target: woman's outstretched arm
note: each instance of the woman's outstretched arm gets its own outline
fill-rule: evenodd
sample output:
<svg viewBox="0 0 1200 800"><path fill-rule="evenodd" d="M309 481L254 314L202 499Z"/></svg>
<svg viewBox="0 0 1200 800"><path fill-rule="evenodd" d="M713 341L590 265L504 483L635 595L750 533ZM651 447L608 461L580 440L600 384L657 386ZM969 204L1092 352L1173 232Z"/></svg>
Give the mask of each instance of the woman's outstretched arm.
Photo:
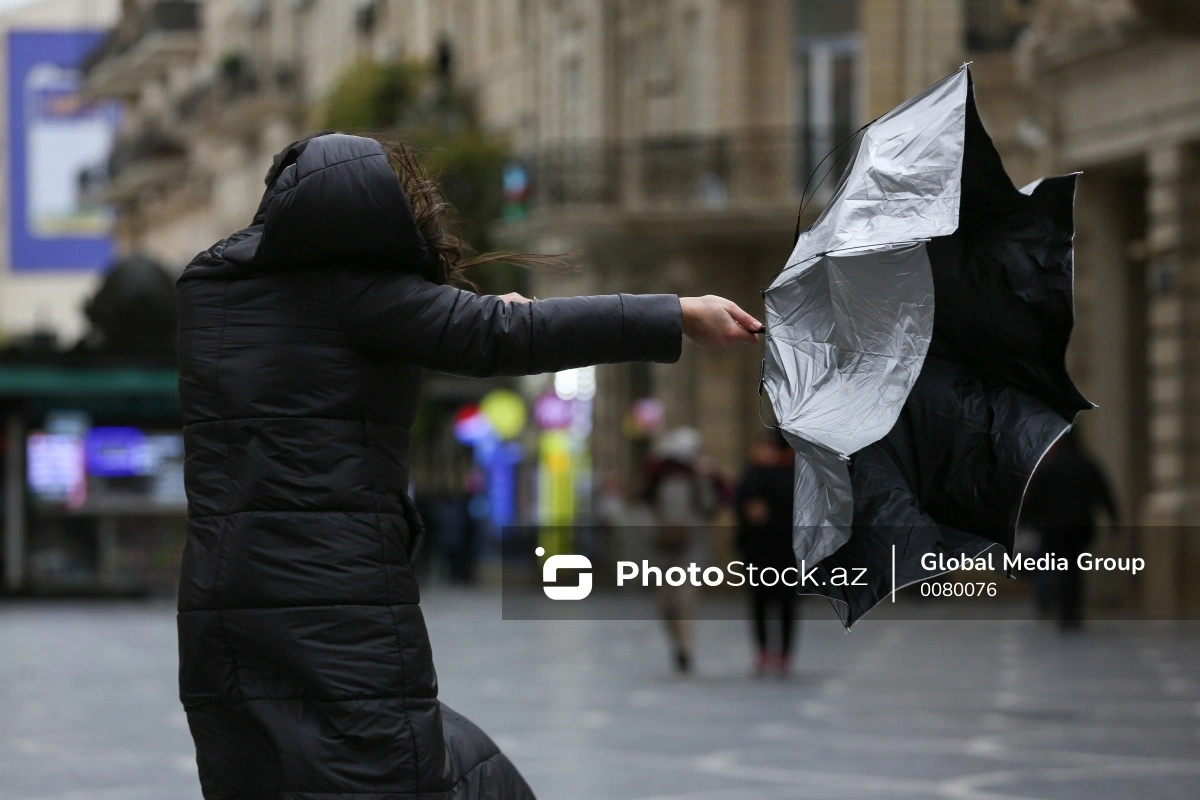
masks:
<svg viewBox="0 0 1200 800"><path fill-rule="evenodd" d="M735 341L754 341L761 325L730 301L714 297L680 299L673 295L609 295L528 301L518 296L481 296L448 286L434 284L415 274L379 267L331 269L331 298L343 328L357 346L381 356L407 360L433 370L478 377L543 373L592 364L632 361L677 361L684 333L707 347L721 347Z"/></svg>

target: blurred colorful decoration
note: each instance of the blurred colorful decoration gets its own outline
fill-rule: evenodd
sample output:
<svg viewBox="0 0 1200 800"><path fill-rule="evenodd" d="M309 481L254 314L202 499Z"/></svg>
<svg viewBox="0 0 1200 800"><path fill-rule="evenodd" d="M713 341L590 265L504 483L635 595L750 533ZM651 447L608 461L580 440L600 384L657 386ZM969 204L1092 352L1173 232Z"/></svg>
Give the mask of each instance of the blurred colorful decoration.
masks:
<svg viewBox="0 0 1200 800"><path fill-rule="evenodd" d="M479 406L480 411L490 424L492 428L501 439L510 440L518 436L525 427L527 416L525 403L519 395L509 389L495 389L484 396Z"/></svg>
<svg viewBox="0 0 1200 800"><path fill-rule="evenodd" d="M569 427L572 423L574 412L571 401L559 397L557 393L552 390L547 390L537 397L533 404L533 417L536 425L543 430L559 430Z"/></svg>
<svg viewBox="0 0 1200 800"><path fill-rule="evenodd" d="M477 516L486 517L498 531L516 521L516 468L522 459L522 450L518 444L501 440L501 430L508 434L508 438L517 435L524 426L524 403L509 390L496 390L485 397L481 405L469 404L462 406L454 416L453 427L456 439L472 448L474 460L481 470L473 475L470 490L474 496L473 503ZM512 395L517 401L516 410L505 394Z"/></svg>
<svg viewBox="0 0 1200 800"><path fill-rule="evenodd" d="M89 474L100 477L127 477L143 475L150 471L148 461L152 457L145 448L146 436L141 429L133 427L95 427L90 429L84 437L86 466Z"/></svg>
<svg viewBox="0 0 1200 800"><path fill-rule="evenodd" d="M590 435L593 425L593 408L594 404L591 399L584 400L580 399L570 403L571 413L571 419L569 427L570 434L578 441L583 441Z"/></svg>
<svg viewBox="0 0 1200 800"><path fill-rule="evenodd" d="M112 260L114 249L110 234L113 220L110 209L88 199L86 177L105 172L118 121L116 104L85 105L80 98L80 65L86 55L104 40L101 31L72 31L11 31L7 38L8 102L9 208L11 263L13 271L53 269L99 269Z"/></svg>
<svg viewBox="0 0 1200 800"><path fill-rule="evenodd" d="M516 521L516 468L522 459L522 450L518 444L511 442L504 442L495 447L487 464L483 465L486 471L487 491L490 521L498 533Z"/></svg>
<svg viewBox="0 0 1200 800"><path fill-rule="evenodd" d="M571 554L575 552L574 543L574 529L568 525L540 525L537 530L537 539L539 552L535 550L539 563L544 563L544 559L553 556L563 554Z"/></svg>
<svg viewBox="0 0 1200 800"><path fill-rule="evenodd" d="M565 431L548 431L541 436L539 444L538 493L538 509L539 523L546 526L567 525L572 522L575 512L575 470L571 450L571 439Z"/></svg>
<svg viewBox="0 0 1200 800"><path fill-rule="evenodd" d="M87 499L87 486L84 438L76 434L34 433L29 435L26 444L26 463L27 483L33 496L40 501L63 504L70 508L79 508Z"/></svg>
<svg viewBox="0 0 1200 800"><path fill-rule="evenodd" d="M652 437L662 429L664 421L664 411L661 401L656 398L649 397L639 399L634 402L624 420L624 429L627 436L636 439L643 439Z"/></svg>
<svg viewBox="0 0 1200 800"><path fill-rule="evenodd" d="M530 193L530 183L527 170L523 165L514 162L508 164L504 167L502 175L503 193L503 218L507 221L519 221L527 215L527 204Z"/></svg>
<svg viewBox="0 0 1200 800"><path fill-rule="evenodd" d="M466 445L473 446L493 435L491 423L481 412L479 406L474 404L468 404L461 407L456 413L453 419L453 429L455 437L458 441Z"/></svg>

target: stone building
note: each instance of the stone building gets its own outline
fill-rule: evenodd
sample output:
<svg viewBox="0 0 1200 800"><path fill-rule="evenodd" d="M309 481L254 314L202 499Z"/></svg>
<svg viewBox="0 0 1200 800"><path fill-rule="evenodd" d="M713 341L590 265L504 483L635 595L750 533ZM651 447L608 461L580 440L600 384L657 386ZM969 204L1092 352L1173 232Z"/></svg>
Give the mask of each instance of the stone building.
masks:
<svg viewBox="0 0 1200 800"><path fill-rule="evenodd" d="M524 57L535 65L526 73L525 111L517 92L506 105L518 161L527 169L533 192L529 216L505 230L514 240L542 250L581 252L585 267L574 279L538 276L537 295L591 291L666 291L684 294L720 293L761 315L760 291L782 267L792 246L798 209L806 198L805 225L815 217L832 180L805 188L816 167L818 178L845 158L845 148L823 165L821 160L869 118L956 68L963 61L963 8L960 0L916 0L899 16L890 2L805 0L634 2L535 2L536 23L525 27ZM768 412L757 394L760 352L711 353L686 344L680 365L604 367L599 374L593 455L599 471L635 475L640 448L622 436L622 420L636 397L654 396L663 401L667 426L690 424L704 432L707 451L727 474L735 473ZM478 74L482 97L492 97L492 86L510 78Z"/></svg>
<svg viewBox="0 0 1200 800"><path fill-rule="evenodd" d="M119 210L118 237L124 249L143 251L177 268L225 233L240 228L252 217L270 156L306 128L312 102L359 50L353 3L262 2L165 0L126 0L119 24L87 67L84 89L90 96L120 99L124 112L122 134L110 159L108 182L101 195Z"/></svg>
<svg viewBox="0 0 1200 800"><path fill-rule="evenodd" d="M318 0L208 0L128 0L110 48L97 54L86 78L91 96L120 96L129 115L105 196L121 209L121 241L177 266L219 236L250 219L271 154L311 125L312 110L342 70L358 58L452 58L456 82L475 90L484 124L506 135L535 187L527 218L503 231L510 242L531 249L580 252L583 269L569 277L534 276L532 291L541 296L592 291L662 291L724 294L753 310L762 309L758 293L787 258L804 185L820 159L867 119L869 111L891 104L955 68L962 60L960 0L914 0L904 18L894 18L883 3L830 0L657 0L364 0L353 2ZM705 431L709 452L731 473L760 427L756 394L758 354L712 354L687 347L678 367L611 367L600 370L595 458L602 469L632 470L637 454L620 432L631 399L652 394L664 400L668 425L693 424ZM808 219L817 213L827 181L807 210Z"/></svg>
<svg viewBox="0 0 1200 800"><path fill-rule="evenodd" d="M1185 578L1200 569L1200 545L1180 527L1200 522L1200 426L1188 410L1200 396L1192 350L1200 328L1200 252L1191 223L1200 205L1200 35L1189 3L1176 0L426 0L125 0L120 25L88 70L89 93L123 98L126 129L114 158L106 196L121 209L122 243L176 265L252 216L271 153L312 126L313 109L345 68L359 58L438 60L475 93L484 125L506 136L528 193L499 231L511 246L554 252L577 251L583 268L571 275L533 274L530 291L538 296L622 290L725 294L759 314L759 291L785 262L807 181L821 159L863 123L971 59L985 121L1018 185L1044 174L1083 169L1078 208L1077 327L1069 359L1085 393L1102 407L1081 420L1083 433L1114 478L1127 519L1165 526L1139 541L1158 573L1143 580L1146 607L1162 612L1200 606L1200 590ZM600 368L592 455L598 471L634 476L641 445L626 438L623 421L634 399L653 395L663 400L667 425L696 425L721 468L732 474L759 428L758 352L710 353L687 345L679 366L626 365ZM810 191L805 223L818 212L828 182Z"/></svg>
<svg viewBox="0 0 1200 800"><path fill-rule="evenodd" d="M724 294L757 314L763 309L759 293L787 259L801 202L807 200L804 224L816 217L846 148L821 161L864 122L960 66L970 45L990 104L984 115L1021 180L1033 176L1035 151L1020 136L1028 99L1011 72L1012 17L976 0L413 0L206 0L128 0L112 48L98 54L88 76L89 92L122 98L128 111L123 144L106 192L122 211L122 241L174 265L251 218L271 154L312 125L313 109L343 70L358 58L446 60L458 84L474 91L484 125L506 136L530 189L522 214L498 226L507 245L549 252L577 251L582 269L570 275L533 273L529 290L538 296L621 290ZM760 352L709 353L688 344L678 366L609 366L599 369L592 454L598 471L633 476L644 444L626 438L624 420L633 400L649 395L663 400L667 425L695 425L705 433L707 450L726 473L735 473L766 412L757 395Z"/></svg>
<svg viewBox="0 0 1200 800"><path fill-rule="evenodd" d="M1080 421L1086 437L1113 477L1128 521L1141 524L1134 541L1147 558L1148 568L1141 585L1145 609L1162 615L1200 610L1200 540L1192 527L1200 521L1200 364L1197 360L1200 331L1200 86L1200 18L1193 3L1176 0L1106 0L1084 4L1047 0L1036 4L1035 23L1019 49L1044 143L1040 157L1046 172L1082 171L1077 204L1076 327L1069 364L1085 394L1100 406Z"/></svg>

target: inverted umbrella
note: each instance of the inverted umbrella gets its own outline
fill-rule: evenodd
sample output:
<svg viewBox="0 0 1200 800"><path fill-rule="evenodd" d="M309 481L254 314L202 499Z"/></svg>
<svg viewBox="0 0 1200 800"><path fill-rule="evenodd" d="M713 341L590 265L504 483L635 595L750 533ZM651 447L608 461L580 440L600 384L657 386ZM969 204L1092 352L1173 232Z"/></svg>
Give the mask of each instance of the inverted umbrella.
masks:
<svg viewBox="0 0 1200 800"><path fill-rule="evenodd" d="M1045 179L1017 190L979 118L969 69L965 66L868 126L825 211L800 237L785 268L766 291L766 356L762 381L782 433L797 452L793 546L798 562L812 575L802 591L829 597L847 628L895 589L937 575L921 566L922 555L974 556L998 544L1011 552L1022 497L1036 464L1081 410L1091 408L1066 373L1065 354L1073 319L1074 175Z"/></svg>

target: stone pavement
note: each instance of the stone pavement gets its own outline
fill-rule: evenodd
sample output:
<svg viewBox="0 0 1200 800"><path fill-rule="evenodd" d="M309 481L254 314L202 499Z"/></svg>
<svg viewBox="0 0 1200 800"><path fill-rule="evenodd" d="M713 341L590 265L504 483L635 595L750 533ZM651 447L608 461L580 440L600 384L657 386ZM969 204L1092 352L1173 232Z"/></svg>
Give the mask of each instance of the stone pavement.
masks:
<svg viewBox="0 0 1200 800"><path fill-rule="evenodd" d="M846 636L819 601L807 605L798 668L790 680L752 680L744 622L700 622L698 674L683 681L671 676L659 626L649 621L500 621L498 597L490 592L427 591L425 603L444 700L480 723L504 747L544 800L847 800L855 798L977 800L1178 800L1200 798L1200 623L1095 623L1083 634L1065 639L1033 622L865 620ZM0 800L200 800L190 742L175 693L174 615L168 604L17 603L0 604Z"/></svg>

